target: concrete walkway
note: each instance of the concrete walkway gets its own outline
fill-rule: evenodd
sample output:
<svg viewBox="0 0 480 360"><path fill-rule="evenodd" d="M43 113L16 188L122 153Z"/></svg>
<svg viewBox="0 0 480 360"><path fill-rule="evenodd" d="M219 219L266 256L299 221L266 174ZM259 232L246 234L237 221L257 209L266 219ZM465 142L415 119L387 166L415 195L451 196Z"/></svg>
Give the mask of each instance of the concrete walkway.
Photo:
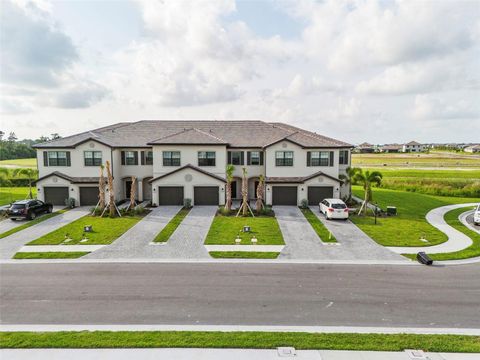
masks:
<svg viewBox="0 0 480 360"><path fill-rule="evenodd" d="M301 212L299 208L295 206L274 206L273 209L286 245L278 257L278 259L325 259L327 255L325 246L323 245L315 232Z"/></svg>
<svg viewBox="0 0 480 360"><path fill-rule="evenodd" d="M152 253L155 249L150 244L156 236L180 210L182 206L161 206L154 209L134 226L127 231L110 245L85 256L81 259L130 258L149 258L155 255Z"/></svg>
<svg viewBox="0 0 480 360"><path fill-rule="evenodd" d="M18 252L77 252L92 252L100 249L108 245L32 245L28 246L24 246L19 249Z"/></svg>
<svg viewBox="0 0 480 360"><path fill-rule="evenodd" d="M11 259L14 254L23 246L28 243L61 227L82 217L89 213L89 208L85 207L80 207L68 211L20 231L4 238L0 240L0 259Z"/></svg>
<svg viewBox="0 0 480 360"><path fill-rule="evenodd" d="M106 359L119 360L142 359L146 360L163 359L188 360L196 359L213 360L222 360L226 359L237 360L270 360L288 358L303 360L409 360L413 359L424 360L477 360L480 354L452 353L425 353L421 350L396 352L374 351L345 351L323 350L298 350L286 347L274 349L209 349L189 348L114 349L0 349L0 357L5 359L18 360L34 359L39 360L62 360L67 358L71 360L83 360Z"/></svg>
<svg viewBox="0 0 480 360"><path fill-rule="evenodd" d="M326 220L324 216L319 212L318 207L312 206L310 209L330 232L334 235L340 245L336 246L327 245L326 253L330 259L343 260L391 260L409 262L406 258L395 253L378 244L353 223L349 220Z"/></svg>
<svg viewBox="0 0 480 360"><path fill-rule="evenodd" d="M7 218L7 219L0 221L0 234L1 234L29 222L29 220L19 220L13 221ZM54 206L53 208L53 212L55 212L65 207L63 206ZM47 214L43 214L37 217L38 218L39 218Z"/></svg>
<svg viewBox="0 0 480 360"><path fill-rule="evenodd" d="M446 253L459 251L468 247L472 244L472 240L466 235L447 224L444 219L444 215L450 211L459 208L478 205L475 203L466 203L464 204L455 204L436 208L427 213L426 220L433 226L448 236L448 241L438 245L419 247L388 247L390 250L400 254L404 253L407 254L414 254L423 251L431 254L438 253Z"/></svg>

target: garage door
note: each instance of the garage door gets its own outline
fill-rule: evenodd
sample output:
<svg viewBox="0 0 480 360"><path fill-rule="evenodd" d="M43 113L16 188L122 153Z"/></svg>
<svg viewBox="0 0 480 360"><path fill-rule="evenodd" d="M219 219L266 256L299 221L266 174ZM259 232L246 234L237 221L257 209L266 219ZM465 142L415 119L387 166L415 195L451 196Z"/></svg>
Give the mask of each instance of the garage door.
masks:
<svg viewBox="0 0 480 360"><path fill-rule="evenodd" d="M323 200L327 198L332 198L333 196L333 187L319 186L309 186L308 189L308 201L309 205L317 205Z"/></svg>
<svg viewBox="0 0 480 360"><path fill-rule="evenodd" d="M272 186L272 205L292 205L297 206L297 186Z"/></svg>
<svg viewBox="0 0 480 360"><path fill-rule="evenodd" d="M184 191L183 187L160 187L158 188L159 192L159 205L183 205L184 199Z"/></svg>
<svg viewBox="0 0 480 360"><path fill-rule="evenodd" d="M219 190L218 186L203 186L201 187L194 187L194 205L219 205Z"/></svg>
<svg viewBox="0 0 480 360"><path fill-rule="evenodd" d="M80 187L80 205L83 206L92 205L96 205L98 202L99 191L98 187Z"/></svg>
<svg viewBox="0 0 480 360"><path fill-rule="evenodd" d="M65 205L65 200L68 199L69 195L69 188L67 187L44 187L44 196L45 202L50 203L54 205Z"/></svg>

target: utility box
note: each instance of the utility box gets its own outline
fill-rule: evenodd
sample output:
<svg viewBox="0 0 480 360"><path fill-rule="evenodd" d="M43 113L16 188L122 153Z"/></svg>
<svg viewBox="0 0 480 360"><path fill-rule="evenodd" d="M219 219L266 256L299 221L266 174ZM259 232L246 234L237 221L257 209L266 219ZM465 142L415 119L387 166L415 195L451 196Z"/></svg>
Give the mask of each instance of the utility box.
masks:
<svg viewBox="0 0 480 360"><path fill-rule="evenodd" d="M398 215L397 214L397 208L394 206L387 206L387 215L392 216Z"/></svg>
<svg viewBox="0 0 480 360"><path fill-rule="evenodd" d="M249 226L244 226L243 228L243 232L246 233L252 232L251 231L251 227Z"/></svg>
<svg viewBox="0 0 480 360"><path fill-rule="evenodd" d="M84 232L92 232L93 230L93 229L92 225L85 225L84 228Z"/></svg>

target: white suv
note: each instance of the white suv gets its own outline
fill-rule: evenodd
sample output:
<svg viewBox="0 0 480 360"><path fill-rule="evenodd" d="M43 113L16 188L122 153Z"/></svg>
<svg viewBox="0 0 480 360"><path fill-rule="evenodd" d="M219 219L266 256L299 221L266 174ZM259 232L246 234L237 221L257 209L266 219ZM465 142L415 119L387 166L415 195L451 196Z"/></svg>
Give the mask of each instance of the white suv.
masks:
<svg viewBox="0 0 480 360"><path fill-rule="evenodd" d="M475 210L474 212L474 216L473 219L474 225L480 225L480 203Z"/></svg>
<svg viewBox="0 0 480 360"><path fill-rule="evenodd" d="M342 200L338 199L324 199L319 205L320 213L323 213L328 220L333 219L342 219L346 220L349 216L348 208Z"/></svg>

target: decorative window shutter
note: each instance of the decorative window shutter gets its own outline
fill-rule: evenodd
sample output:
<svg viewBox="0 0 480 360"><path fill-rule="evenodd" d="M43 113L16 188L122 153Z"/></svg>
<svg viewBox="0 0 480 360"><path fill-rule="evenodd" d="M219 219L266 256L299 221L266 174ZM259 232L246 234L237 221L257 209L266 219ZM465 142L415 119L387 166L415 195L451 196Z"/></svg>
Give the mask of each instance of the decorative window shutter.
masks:
<svg viewBox="0 0 480 360"><path fill-rule="evenodd" d="M260 151L260 165L263 165L264 161L264 152L262 151Z"/></svg>
<svg viewBox="0 0 480 360"><path fill-rule="evenodd" d="M125 151L121 151L121 164L124 165L125 165L126 161L125 160Z"/></svg>
<svg viewBox="0 0 480 360"><path fill-rule="evenodd" d="M329 155L330 159L329 166L332 166L330 167L334 166L334 152L332 151L331 150Z"/></svg>
<svg viewBox="0 0 480 360"><path fill-rule="evenodd" d="M43 151L43 162L45 167L48 167L48 153L47 151Z"/></svg>
<svg viewBox="0 0 480 360"><path fill-rule="evenodd" d="M67 151L66 154L66 162L67 166L71 166L71 160L70 151Z"/></svg>
<svg viewBox="0 0 480 360"><path fill-rule="evenodd" d="M241 165L244 165L245 163L244 155L244 151L242 151L241 154L241 162L240 160Z"/></svg>
<svg viewBox="0 0 480 360"><path fill-rule="evenodd" d="M134 154L134 164L137 165L138 165L138 151L135 151Z"/></svg>
<svg viewBox="0 0 480 360"><path fill-rule="evenodd" d="M307 152L307 165L305 166L310 167L311 165L311 152Z"/></svg>
<svg viewBox="0 0 480 360"><path fill-rule="evenodd" d="M251 151L247 152L247 165L251 165L251 152L249 152Z"/></svg>
<svg viewBox="0 0 480 360"><path fill-rule="evenodd" d="M145 151L141 151L141 165L145 165Z"/></svg>
<svg viewBox="0 0 480 360"><path fill-rule="evenodd" d="M232 163L232 153L229 151L227 154L227 163L230 164Z"/></svg>

